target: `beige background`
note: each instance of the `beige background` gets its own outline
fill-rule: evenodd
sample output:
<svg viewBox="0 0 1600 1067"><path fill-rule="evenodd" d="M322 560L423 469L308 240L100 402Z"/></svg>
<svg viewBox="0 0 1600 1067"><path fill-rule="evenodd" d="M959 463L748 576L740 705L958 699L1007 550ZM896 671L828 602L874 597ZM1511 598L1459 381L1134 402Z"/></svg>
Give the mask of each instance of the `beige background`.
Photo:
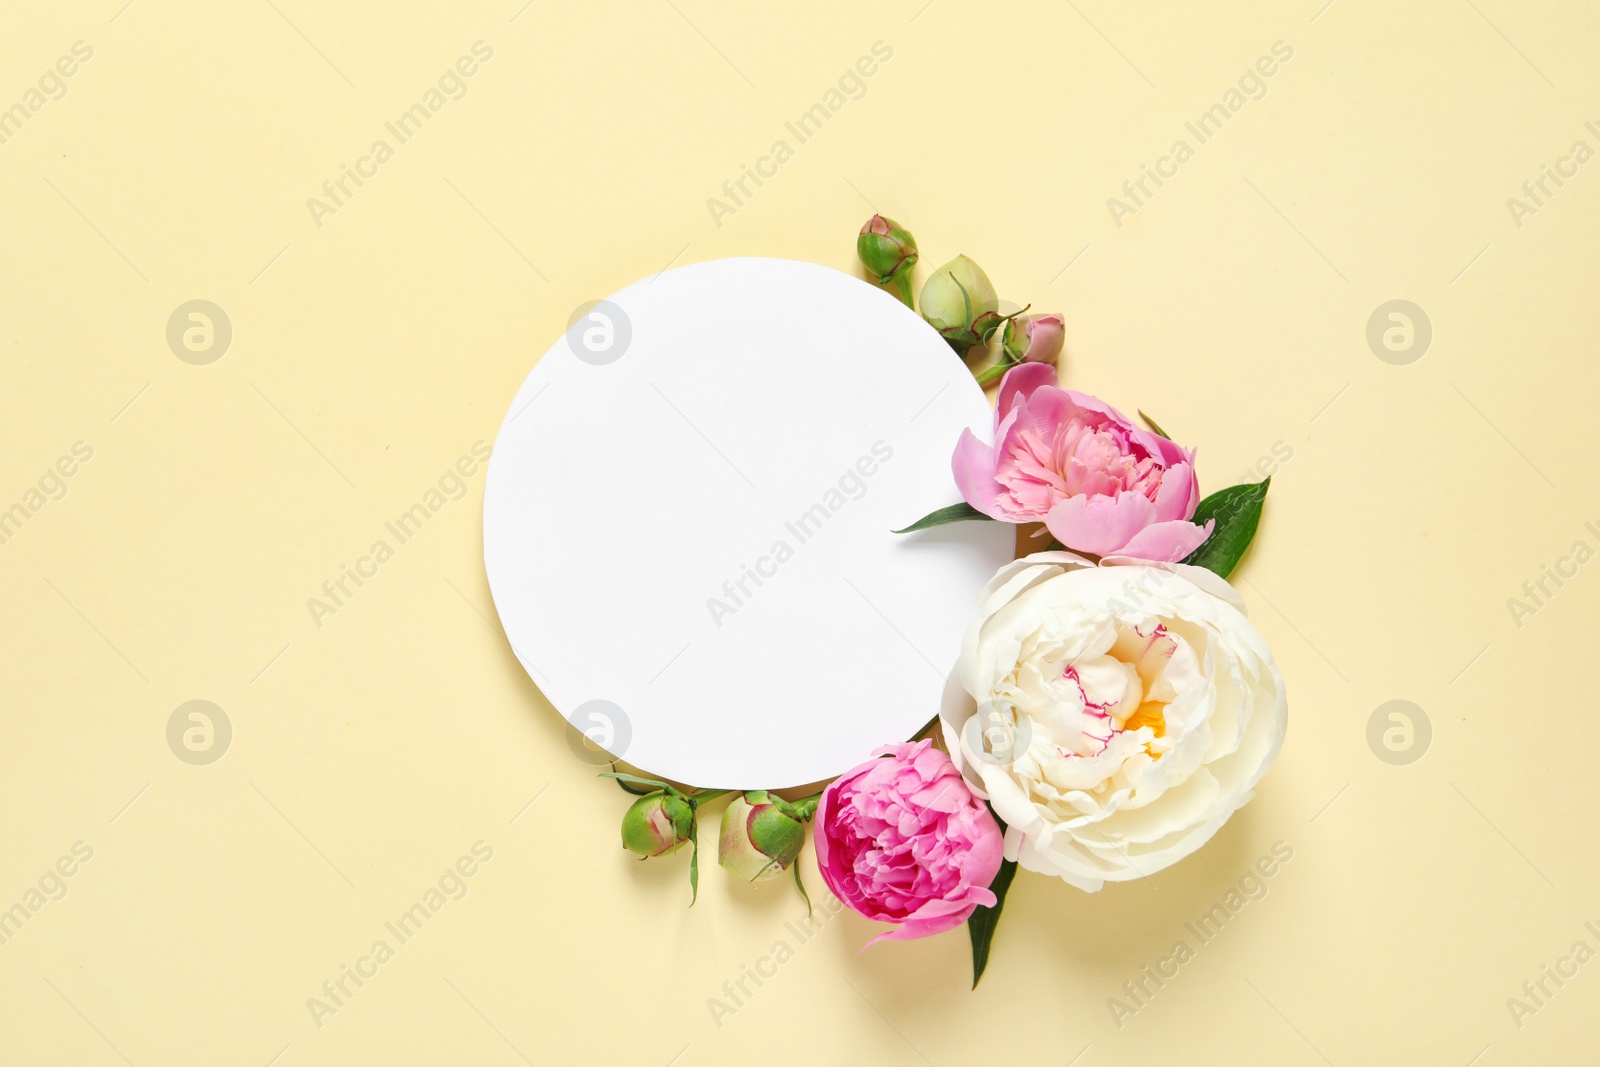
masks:
<svg viewBox="0 0 1600 1067"><path fill-rule="evenodd" d="M1592 637L1600 580L1588 565L1518 627L1506 602L1600 525L1593 447L1599 163L1590 163L1517 227L1506 202L1600 120L1600 13L1581 3L1319 1L1212 5L825 3L780 16L721 0L449 5L170 0L26 5L7 0L0 49L0 108L16 103L80 39L94 54L0 149L4 389L0 399L0 509L19 502L79 440L94 454L0 549L2 908L20 901L78 840L94 853L0 950L0 1060L25 1064L844 1063L1593 1064L1600 966L1591 962L1518 1026L1506 1002L1600 925ZM614 843L623 797L570 754L561 726L497 634L480 558L482 472L320 629L305 604L479 440L490 442L516 386L577 305L673 263L758 253L852 267L854 230L876 208L914 228L930 265L963 251L983 262L1007 298L1067 314L1066 382L1154 416L1200 450L1203 485L1216 489L1282 452L1260 541L1238 579L1290 685L1290 736L1258 798L1199 855L1153 878L1088 896L1025 872L1016 882L981 990L969 994L965 935L857 951L873 930L851 914L832 921L720 1028L706 1001L769 951L804 910L788 888L736 886L711 867L688 911L682 859L632 864ZM479 39L494 58L319 229L305 204ZM480 839L494 859L320 1029L306 1005ZM1219 935L1119 1028L1107 1005L1279 840L1295 855ZM1120 229L1105 204L1281 39L1294 57ZM720 228L706 204L880 39L894 58ZM190 767L167 748L167 718L190 698L225 708L235 736L219 763ZM192 298L224 307L235 337L220 362L189 366L167 348L167 317ZM1424 308L1435 336L1420 362L1389 366L1367 348L1368 316L1397 297ZM1367 719L1391 698L1419 704L1434 730L1424 759L1394 767L1368 749ZM626 481L598 471L598 497L626 504ZM651 528L640 523L640 581L649 581Z"/></svg>

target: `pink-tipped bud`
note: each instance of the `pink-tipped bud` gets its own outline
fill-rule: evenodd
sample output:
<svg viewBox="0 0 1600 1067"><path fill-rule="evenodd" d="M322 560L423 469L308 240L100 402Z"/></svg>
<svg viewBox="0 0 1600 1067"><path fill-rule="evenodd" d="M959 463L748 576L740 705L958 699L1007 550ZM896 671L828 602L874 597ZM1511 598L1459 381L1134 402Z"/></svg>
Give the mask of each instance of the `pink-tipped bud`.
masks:
<svg viewBox="0 0 1600 1067"><path fill-rule="evenodd" d="M762 791L752 791L732 799L722 817L719 845L719 864L745 881L756 882L778 877L791 867L803 847L805 832L799 811Z"/></svg>
<svg viewBox="0 0 1600 1067"><path fill-rule="evenodd" d="M694 815L692 807L679 797L658 790L640 797L629 807L622 821L622 843L625 848L643 858L651 858L670 854L690 840Z"/></svg>
<svg viewBox="0 0 1600 1067"><path fill-rule="evenodd" d="M1004 335L1004 348L1009 359L1014 362L1026 362L1055 363L1063 347L1064 339L1064 319L1059 313L1041 316L1021 317L1008 321Z"/></svg>

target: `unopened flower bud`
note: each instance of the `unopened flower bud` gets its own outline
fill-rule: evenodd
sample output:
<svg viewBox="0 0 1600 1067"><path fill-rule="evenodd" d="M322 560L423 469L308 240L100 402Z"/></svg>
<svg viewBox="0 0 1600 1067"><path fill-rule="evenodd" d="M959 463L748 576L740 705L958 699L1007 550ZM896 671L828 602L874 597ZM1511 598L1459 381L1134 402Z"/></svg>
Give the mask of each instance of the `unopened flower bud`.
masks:
<svg viewBox="0 0 1600 1067"><path fill-rule="evenodd" d="M935 270L924 283L920 298L922 315L960 355L984 341L984 333L999 324L998 299L994 287L981 267L964 254Z"/></svg>
<svg viewBox="0 0 1600 1067"><path fill-rule="evenodd" d="M694 812L690 804L679 797L658 790L641 796L629 807L622 820L622 843L625 848L644 859L671 854L692 838Z"/></svg>
<svg viewBox="0 0 1600 1067"><path fill-rule="evenodd" d="M897 223L880 215L874 215L863 226L858 237L857 246L858 255L874 279L882 283L904 266L914 264L918 257L916 242L911 233Z"/></svg>
<svg viewBox="0 0 1600 1067"><path fill-rule="evenodd" d="M719 846L719 864L745 881L756 882L778 877L789 869L800 853L804 842L805 832L800 811L763 791L752 791L734 798L725 809L722 819Z"/></svg>
<svg viewBox="0 0 1600 1067"><path fill-rule="evenodd" d="M1062 349L1064 340L1064 321L1060 314L1029 317L1020 316L1007 322L1004 334L1003 344L1006 355L1011 362L1030 362L1055 363Z"/></svg>
<svg viewBox="0 0 1600 1067"><path fill-rule="evenodd" d="M911 276L918 259L918 249L913 235L891 219L875 214L862 227L857 239L857 253L874 283L895 293L902 301L911 306Z"/></svg>

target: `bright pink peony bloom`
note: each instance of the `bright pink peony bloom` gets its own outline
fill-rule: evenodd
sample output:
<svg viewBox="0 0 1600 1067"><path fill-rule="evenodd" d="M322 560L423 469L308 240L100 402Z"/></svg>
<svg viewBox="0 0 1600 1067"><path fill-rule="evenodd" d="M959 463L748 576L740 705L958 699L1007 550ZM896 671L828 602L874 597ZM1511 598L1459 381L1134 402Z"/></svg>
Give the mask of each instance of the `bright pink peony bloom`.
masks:
<svg viewBox="0 0 1600 1067"><path fill-rule="evenodd" d="M875 758L838 778L822 793L815 816L815 845L819 869L830 890L850 908L871 919L899 925L876 939L913 939L959 927L978 906L994 906L996 898L988 888L1002 865L1003 837L998 825L983 802L975 798L948 756L926 741L885 746L875 752Z"/></svg>
<svg viewBox="0 0 1600 1067"><path fill-rule="evenodd" d="M952 458L953 477L969 505L995 519L1015 523L1043 521L1052 535L1068 548L1100 556L1117 555L1157 562L1180 562L1209 536L1212 524L1202 527L1190 522L1200 498L1193 463L1195 454L1154 433L1137 428L1120 413L1092 396L1059 387L1053 365L1027 362L1007 372L999 390L993 445L983 444L969 430L963 431Z"/></svg>

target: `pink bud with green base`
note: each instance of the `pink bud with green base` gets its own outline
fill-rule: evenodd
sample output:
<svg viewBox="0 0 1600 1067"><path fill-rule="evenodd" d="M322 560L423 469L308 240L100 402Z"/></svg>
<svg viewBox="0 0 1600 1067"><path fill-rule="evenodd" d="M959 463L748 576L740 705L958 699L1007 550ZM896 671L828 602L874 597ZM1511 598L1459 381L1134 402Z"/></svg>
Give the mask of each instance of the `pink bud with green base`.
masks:
<svg viewBox="0 0 1600 1067"><path fill-rule="evenodd" d="M621 834L624 847L642 858L653 858L671 854L690 841L694 812L686 801L658 790L640 797L629 807L622 820Z"/></svg>
<svg viewBox="0 0 1600 1067"><path fill-rule="evenodd" d="M674 853L687 843L690 847L689 875L691 888L691 906L697 897L698 875L697 809L700 803L722 795L726 790L693 790L687 793L668 783L635 775L612 771L600 775L616 781L623 790L637 797L624 814L621 827L622 846L642 859L656 858Z"/></svg>
<svg viewBox="0 0 1600 1067"><path fill-rule="evenodd" d="M749 791L731 800L722 817L719 845L719 862L722 867L745 881L756 882L777 878L785 873L798 857L804 844L805 830L800 806L786 803L764 791Z"/></svg>
<svg viewBox="0 0 1600 1067"><path fill-rule="evenodd" d="M1064 318L1059 314L1028 317L1019 313L1016 317L1006 320L1002 335L1001 358L999 362L977 373L976 377L981 385L988 385L1018 364L1028 362L1055 364L1064 346Z"/></svg>
<svg viewBox="0 0 1600 1067"><path fill-rule="evenodd" d="M857 239L857 252L871 279L875 284L892 292L909 307L913 306L911 287L912 274L919 257L916 241L912 234L893 220L876 214L863 225Z"/></svg>

